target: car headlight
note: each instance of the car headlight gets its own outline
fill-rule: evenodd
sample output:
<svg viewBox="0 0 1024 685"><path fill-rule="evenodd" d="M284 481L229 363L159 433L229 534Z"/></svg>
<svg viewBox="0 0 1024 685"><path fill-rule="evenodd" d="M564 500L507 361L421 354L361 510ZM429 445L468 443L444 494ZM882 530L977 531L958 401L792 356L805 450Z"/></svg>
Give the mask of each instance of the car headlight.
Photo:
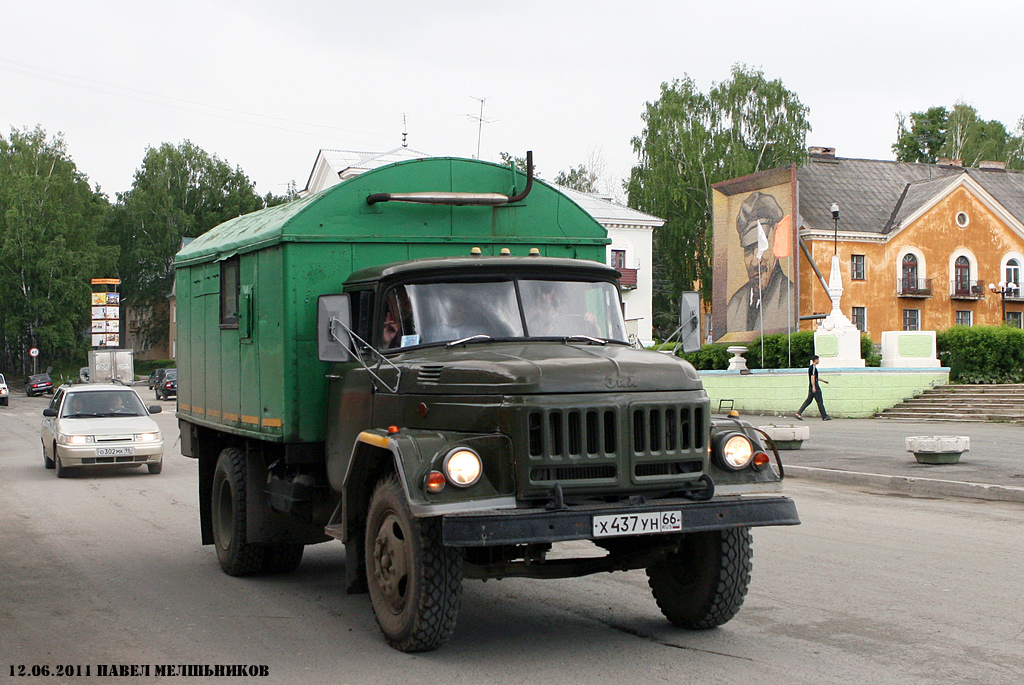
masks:
<svg viewBox="0 0 1024 685"><path fill-rule="evenodd" d="M8 390L6 387L2 387L1 389L0 387L0 396L3 396L8 394Z"/></svg>
<svg viewBox="0 0 1024 685"><path fill-rule="evenodd" d="M151 432L147 433L136 434L134 437L136 442L154 442L160 439L160 432Z"/></svg>
<svg viewBox="0 0 1024 685"><path fill-rule="evenodd" d="M728 470L741 470L750 464L754 451L751 441L744 435L737 433L732 433L724 436L718 441L719 449L715 451L716 461L719 466Z"/></svg>
<svg viewBox="0 0 1024 685"><path fill-rule="evenodd" d="M482 473L482 464L479 455L471 449L462 447L451 450L444 461L444 472L448 480L454 485L461 487L469 487L478 481Z"/></svg>
<svg viewBox="0 0 1024 685"><path fill-rule="evenodd" d="M94 436L88 435L61 435L58 441L62 444L69 445L80 445L95 442Z"/></svg>

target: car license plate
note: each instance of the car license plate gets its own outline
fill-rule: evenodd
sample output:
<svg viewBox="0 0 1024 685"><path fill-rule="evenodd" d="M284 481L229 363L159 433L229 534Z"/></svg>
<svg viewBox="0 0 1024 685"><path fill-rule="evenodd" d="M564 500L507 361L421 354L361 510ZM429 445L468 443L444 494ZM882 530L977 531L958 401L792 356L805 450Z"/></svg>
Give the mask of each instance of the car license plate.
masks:
<svg viewBox="0 0 1024 685"><path fill-rule="evenodd" d="M97 456L130 456L134 455L134 448L130 446L125 447L117 447L97 448Z"/></svg>
<svg viewBox="0 0 1024 685"><path fill-rule="evenodd" d="M681 531L681 511L663 511L632 514L602 515L593 517L593 537L600 537L675 532Z"/></svg>

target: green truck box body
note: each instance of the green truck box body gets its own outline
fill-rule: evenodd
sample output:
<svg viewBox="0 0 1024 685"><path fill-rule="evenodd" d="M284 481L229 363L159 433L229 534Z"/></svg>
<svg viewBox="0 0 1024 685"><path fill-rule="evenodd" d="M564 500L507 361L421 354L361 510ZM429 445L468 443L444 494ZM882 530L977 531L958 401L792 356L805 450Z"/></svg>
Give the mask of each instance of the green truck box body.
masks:
<svg viewBox="0 0 1024 685"><path fill-rule="evenodd" d="M526 174L483 161L452 158L435 158L397 163L368 172L308 197L239 217L215 227L183 248L175 257L179 378L178 417L238 435L285 443L316 443L325 441L328 363L317 360L316 339L317 297L339 292L350 273L366 267L412 259L468 255L475 246L485 255L496 255L503 247L520 256L537 247L542 255L605 261L605 247L609 242L605 229L570 199L539 180L524 201L502 206L447 206L393 203L367 204L370 194L414 192L514 193L526 186ZM222 273L237 263L237 323L222 324Z"/></svg>

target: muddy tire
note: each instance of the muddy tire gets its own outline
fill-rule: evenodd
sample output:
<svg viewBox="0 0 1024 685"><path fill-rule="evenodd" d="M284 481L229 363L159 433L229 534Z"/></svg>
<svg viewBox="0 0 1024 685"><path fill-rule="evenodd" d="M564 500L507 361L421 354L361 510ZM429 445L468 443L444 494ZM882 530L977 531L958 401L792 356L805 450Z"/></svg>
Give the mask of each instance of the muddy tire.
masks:
<svg viewBox="0 0 1024 685"><path fill-rule="evenodd" d="M223 572L234 577L262 573L264 546L251 543L247 540L246 475L246 460L244 452L236 448L227 448L220 453L214 471L211 505L211 514L214 542L219 562Z"/></svg>
<svg viewBox="0 0 1024 685"><path fill-rule="evenodd" d="M66 478L70 476L70 472L68 468L64 467L55 447L54 452L55 474L57 478Z"/></svg>
<svg viewBox="0 0 1024 685"><path fill-rule="evenodd" d="M388 475L377 484L368 509L365 543L366 572L371 603L379 625L387 641L395 648L405 652L432 651L449 639L455 627L461 600L463 551L459 548L445 547L442 543L440 519L416 519L410 512L402 487L394 475Z"/></svg>
<svg viewBox="0 0 1024 685"><path fill-rule="evenodd" d="M649 584L658 606L671 623L678 627L697 630L714 628L728 622L741 607L749 585L752 553L749 527L707 532L687 535L679 552L671 554L647 569Z"/></svg>

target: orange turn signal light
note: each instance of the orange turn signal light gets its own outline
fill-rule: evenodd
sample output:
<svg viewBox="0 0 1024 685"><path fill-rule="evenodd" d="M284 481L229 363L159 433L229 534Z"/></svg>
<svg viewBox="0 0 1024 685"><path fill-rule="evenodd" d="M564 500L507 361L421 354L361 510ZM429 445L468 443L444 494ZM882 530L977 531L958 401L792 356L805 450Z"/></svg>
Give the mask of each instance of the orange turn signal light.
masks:
<svg viewBox="0 0 1024 685"><path fill-rule="evenodd" d="M437 493L443 490L446 484L445 476L439 471L430 471L426 480L426 489L432 493Z"/></svg>
<svg viewBox="0 0 1024 685"><path fill-rule="evenodd" d="M399 427L392 425L387 428L388 435L389 434L395 434L399 432L400 431Z"/></svg>
<svg viewBox="0 0 1024 685"><path fill-rule="evenodd" d="M768 455L763 452L758 452L753 455L752 462L753 466L758 469L763 468L768 465L770 460Z"/></svg>

